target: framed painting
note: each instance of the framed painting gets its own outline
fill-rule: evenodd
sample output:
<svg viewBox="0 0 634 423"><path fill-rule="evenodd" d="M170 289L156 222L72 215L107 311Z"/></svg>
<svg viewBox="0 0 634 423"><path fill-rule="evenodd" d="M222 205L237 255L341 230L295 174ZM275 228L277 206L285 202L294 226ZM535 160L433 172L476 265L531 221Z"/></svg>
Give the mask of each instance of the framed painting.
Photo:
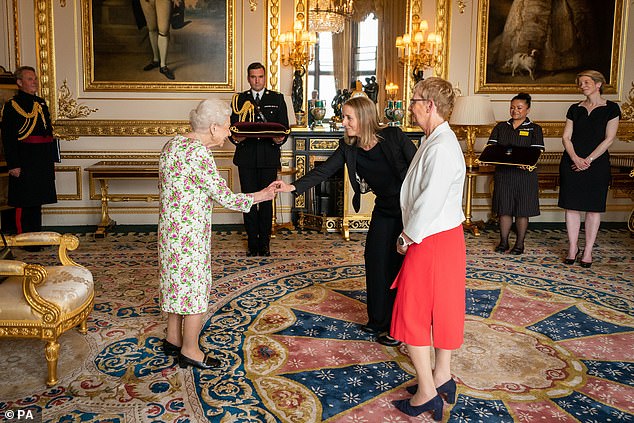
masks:
<svg viewBox="0 0 634 423"><path fill-rule="evenodd" d="M85 91L234 91L234 0L81 0L82 13L84 77Z"/></svg>
<svg viewBox="0 0 634 423"><path fill-rule="evenodd" d="M504 0L480 0L478 6L478 39L476 77L476 93L516 93L522 91L533 93L550 93L557 94L578 92L575 82L576 74L583 70L590 69L599 71L605 76L607 83L604 92L615 93L618 78L623 8L623 0L528 0L524 1Z"/></svg>

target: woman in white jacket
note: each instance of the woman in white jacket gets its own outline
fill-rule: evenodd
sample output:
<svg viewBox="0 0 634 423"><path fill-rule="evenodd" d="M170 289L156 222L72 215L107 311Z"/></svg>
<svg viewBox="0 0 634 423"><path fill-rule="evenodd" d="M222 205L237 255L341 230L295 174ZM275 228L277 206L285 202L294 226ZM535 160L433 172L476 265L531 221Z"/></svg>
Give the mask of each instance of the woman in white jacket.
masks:
<svg viewBox="0 0 634 423"><path fill-rule="evenodd" d="M466 250L462 225L464 218L462 203L465 174L465 163L461 148L447 121L453 107L455 96L451 84L443 79L431 77L416 84L410 105L410 111L426 135L410 166L402 186L400 199L404 228L397 244L398 251L405 256L404 263L392 287L397 289L391 328L391 336L405 344L417 373L418 386L407 389L415 395L410 399L395 401L395 407L413 417L432 409L434 420L442 420L443 396L450 403L455 402L456 385L451 376L450 367L451 352L462 345L465 313ZM430 350L433 341L435 352L435 368L431 367Z"/></svg>

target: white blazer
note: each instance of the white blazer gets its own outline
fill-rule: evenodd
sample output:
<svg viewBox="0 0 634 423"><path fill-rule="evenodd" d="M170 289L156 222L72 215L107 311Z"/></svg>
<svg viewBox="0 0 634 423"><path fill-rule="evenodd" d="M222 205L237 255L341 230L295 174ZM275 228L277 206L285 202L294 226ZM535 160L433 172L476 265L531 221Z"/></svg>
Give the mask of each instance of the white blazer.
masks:
<svg viewBox="0 0 634 423"><path fill-rule="evenodd" d="M401 188L400 199L404 227L403 232L416 243L420 243L423 239L434 234L454 228L462 223L465 218L462 207L464 182L466 171L464 156L458 141L454 133L447 122L443 122L432 133L429 137L423 137L419 148L410 165L406 176Z"/></svg>

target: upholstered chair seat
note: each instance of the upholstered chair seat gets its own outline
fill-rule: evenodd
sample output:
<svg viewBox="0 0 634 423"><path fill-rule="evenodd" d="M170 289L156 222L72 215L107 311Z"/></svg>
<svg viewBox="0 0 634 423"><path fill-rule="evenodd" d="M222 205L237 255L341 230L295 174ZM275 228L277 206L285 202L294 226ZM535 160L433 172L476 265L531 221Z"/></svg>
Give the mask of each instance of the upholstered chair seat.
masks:
<svg viewBox="0 0 634 423"><path fill-rule="evenodd" d="M87 333L87 320L94 304L94 284L91 272L73 261L67 256L67 251L76 249L79 244L78 238L72 235L63 235L53 232L40 232L8 236L7 241L9 246L60 245L58 250L60 266L43 266L16 260L0 260L0 275L7 278L0 283L0 338L38 338L47 341L45 352L48 368L47 385L52 386L57 383L57 364L59 352L59 344L57 340L60 334L78 325L81 333Z"/></svg>

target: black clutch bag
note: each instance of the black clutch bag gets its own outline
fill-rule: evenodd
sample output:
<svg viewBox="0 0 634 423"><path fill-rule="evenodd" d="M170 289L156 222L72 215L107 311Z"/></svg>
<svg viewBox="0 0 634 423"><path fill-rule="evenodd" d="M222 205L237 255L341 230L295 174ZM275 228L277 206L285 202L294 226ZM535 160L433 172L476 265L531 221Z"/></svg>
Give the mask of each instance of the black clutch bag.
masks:
<svg viewBox="0 0 634 423"><path fill-rule="evenodd" d="M271 122L236 122L230 127L231 135L243 137L266 137L270 138L285 137L290 133L290 129L279 123Z"/></svg>
<svg viewBox="0 0 634 423"><path fill-rule="evenodd" d="M529 171L533 171L536 167L537 163L542 151L541 149L534 147L527 147L507 146L495 144L488 144L484 149L477 160L477 164L503 165L516 166Z"/></svg>

